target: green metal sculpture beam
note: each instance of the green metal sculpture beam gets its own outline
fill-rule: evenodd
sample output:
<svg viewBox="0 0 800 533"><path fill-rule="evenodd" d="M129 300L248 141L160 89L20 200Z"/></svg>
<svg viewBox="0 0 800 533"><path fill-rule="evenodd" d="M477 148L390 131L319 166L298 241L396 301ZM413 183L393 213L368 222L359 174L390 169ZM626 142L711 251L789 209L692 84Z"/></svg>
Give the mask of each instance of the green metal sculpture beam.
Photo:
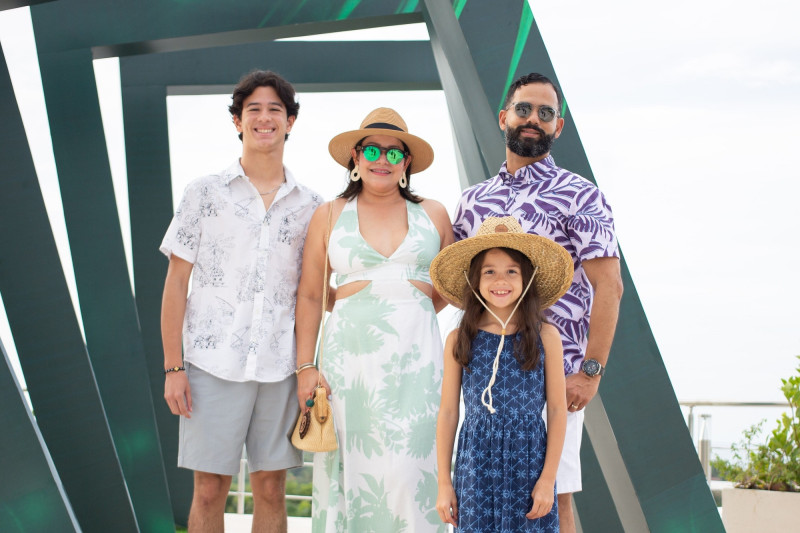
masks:
<svg viewBox="0 0 800 533"><path fill-rule="evenodd" d="M504 159L504 152L498 140L496 115L480 85L480 78L463 33L448 2L423 2L423 11L444 89L459 151L459 161L466 174L462 174L462 187L485 180L500 166Z"/></svg>
<svg viewBox="0 0 800 533"><path fill-rule="evenodd" d="M91 55L88 50L53 51L39 38L39 59L55 157L88 350L100 390L117 452L140 526L148 531L169 531L174 528L156 428L143 350L122 241L95 82Z"/></svg>
<svg viewBox="0 0 800 533"><path fill-rule="evenodd" d="M79 531L79 526L43 439L31 412L28 407L4 347L0 342L3 361L0 365L0 424L4 431L0 432L0 455L3 459L3 475L6 482L0 483L0 531L8 533L45 533L55 531Z"/></svg>
<svg viewBox="0 0 800 533"><path fill-rule="evenodd" d="M4 56L0 69L0 116L4 117L0 131L0 227L4 228L0 233L0 288L14 341L36 416L36 420L77 518L85 530L137 531L136 521L112 440L98 388L75 315L27 142ZM11 443L10 455L3 454L3 476L0 483L4 490L18 491L20 481L28 475L13 475L17 464L7 458L25 453L26 441L22 438ZM0 412L9 417L20 407L20 398L0 402ZM12 438L16 433L3 425L3 433ZM21 527L33 526L26 517ZM12 503L3 497L2 504Z"/></svg>
<svg viewBox="0 0 800 533"><path fill-rule="evenodd" d="M167 265L153 244L162 238L165 216L172 208L169 166L169 146L166 128L167 121L166 92L164 86L122 87L123 106L135 108L135 112L125 113L124 124L131 224L132 252L134 259L134 279L139 320L154 411L173 515L178 523L187 524L193 484L191 472L177 467L178 445L178 419L170 413L164 401L163 355L160 332L160 317L161 295Z"/></svg>

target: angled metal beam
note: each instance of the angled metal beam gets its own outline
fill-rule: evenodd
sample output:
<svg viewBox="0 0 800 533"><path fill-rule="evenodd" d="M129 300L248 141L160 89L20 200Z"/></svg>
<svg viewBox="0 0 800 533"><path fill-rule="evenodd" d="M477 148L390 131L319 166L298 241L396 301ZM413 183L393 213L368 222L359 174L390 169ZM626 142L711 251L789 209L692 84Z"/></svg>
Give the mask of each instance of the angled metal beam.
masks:
<svg viewBox="0 0 800 533"><path fill-rule="evenodd" d="M724 532L724 528L693 444L691 440L679 405L626 263L622 262L622 276L626 289L620 310L619 325L612 350L611 366L600 389L604 406L622 457L651 531ZM576 495L578 505L590 505L591 492ZM685 513L675 513L675 508L690 509ZM596 421L587 422L587 433Z"/></svg>
<svg viewBox="0 0 800 533"><path fill-rule="evenodd" d="M83 528L90 531L138 531L136 521L116 453L93 371L85 348L64 276L4 57L0 68L0 114L3 118L0 135L0 226L6 230L0 232L0 287L14 341L39 426L77 518ZM17 476L3 475L4 483L19 482ZM87 475L92 475L92 485L86 483Z"/></svg>
<svg viewBox="0 0 800 533"><path fill-rule="evenodd" d="M149 376L150 389L173 514L177 524L187 524L193 489L193 476L191 471L177 468L179 418L171 413L164 402L163 354L160 331L160 316L161 298L167 263L157 249L173 212L167 126L166 92L163 86L131 86L122 85L124 126L131 224L132 254L134 258L134 279L139 320Z"/></svg>
<svg viewBox="0 0 800 533"><path fill-rule="evenodd" d="M459 20L480 76L480 85L487 96L495 117L499 111L510 83L523 74L538 72L545 75L561 87L566 99L570 90L561 86L527 0L500 0L490 3L472 0L465 2ZM552 154L559 165L594 182L594 176L568 105L565 111L565 125L561 135L553 147ZM495 28L491 32L487 28L487 20L494 20ZM486 46L487 35L491 35L491 46ZM494 176L499 166L489 174Z"/></svg>
<svg viewBox="0 0 800 533"><path fill-rule="evenodd" d="M174 531L174 526L153 411L149 382L117 212L90 50L50 51L46 41L39 47L40 40L49 33L49 27L38 20L39 7L31 10L39 56L39 61L53 147L88 350L101 394L117 452L139 525L145 531Z"/></svg>
<svg viewBox="0 0 800 533"><path fill-rule="evenodd" d="M581 469L583 486L585 490L591 490L591 497L586 499L579 505L573 505L576 521L576 527L577 533L603 532L625 532L617 512L606 512L607 509L614 509L615 503L608 486L605 481L605 477L597 458L593 445L593 441L589 438L585 426L581 448Z"/></svg>
<svg viewBox="0 0 800 533"><path fill-rule="evenodd" d="M595 398L586 408L586 422L585 427L612 498L616 512L625 531L645 532L649 530L641 505L636 493L629 473L623 460L612 428L600 395Z"/></svg>
<svg viewBox="0 0 800 533"><path fill-rule="evenodd" d="M53 1L55 0L0 0L0 11L18 8Z"/></svg>
<svg viewBox="0 0 800 533"><path fill-rule="evenodd" d="M107 46L97 46L93 48L93 55L95 59L191 50L256 43L304 36L391 26L424 22L420 13L406 13L406 14L390 15L338 20L325 20L264 28L240 30L182 37L160 39L144 42L126 43Z"/></svg>
<svg viewBox="0 0 800 533"><path fill-rule="evenodd" d="M426 41L301 42L263 42L204 50L195 50L143 55L120 58L120 68L125 71L123 84L129 86L208 87L219 86L232 87L243 74L255 68L268 68L279 72L296 86L305 88L318 85L317 90L323 90L334 85L344 90L353 87L365 88L379 84L385 88L401 86L407 89L440 88L437 70L430 44ZM353 60L366 50L376 57L391 57L393 61L366 62Z"/></svg>
<svg viewBox="0 0 800 533"><path fill-rule="evenodd" d="M451 3L446 0L423 0L422 9L430 37L431 43L453 123L458 145L468 171L467 180L470 184L482 181L488 177L491 169L499 169L504 159L504 150L498 134L499 127L493 110L485 93L481 88L480 79L463 33L454 13ZM477 167L476 154L464 151L477 147L484 164Z"/></svg>
<svg viewBox="0 0 800 533"><path fill-rule="evenodd" d="M161 0L141 0L134 2L123 0L59 0L39 7L39 22L51 29L47 49L72 49L97 48L99 56L105 56L109 53L147 53L195 47L203 44L193 38L200 35L211 39L205 47L237 44L252 37L238 35L234 32L273 28L269 31L287 31L286 36L303 35L312 28L292 28L292 26L318 22L320 31L377 27L383 16L385 25L420 21L407 15L419 15L418 1L398 0L305 0L301 2L252 0L237 0L234 10L227 4L216 2L165 2ZM186 41L174 41L181 38L190 38ZM255 40L264 40L260 34ZM288 30L277 30L285 26Z"/></svg>
<svg viewBox="0 0 800 533"><path fill-rule="evenodd" d="M0 434L0 455L3 459L3 478L0 482L0 531L8 533L42 533L56 531L80 531L80 527L70 505L57 471L22 392L4 347L0 341L3 361L0 365L0 426L3 430Z"/></svg>

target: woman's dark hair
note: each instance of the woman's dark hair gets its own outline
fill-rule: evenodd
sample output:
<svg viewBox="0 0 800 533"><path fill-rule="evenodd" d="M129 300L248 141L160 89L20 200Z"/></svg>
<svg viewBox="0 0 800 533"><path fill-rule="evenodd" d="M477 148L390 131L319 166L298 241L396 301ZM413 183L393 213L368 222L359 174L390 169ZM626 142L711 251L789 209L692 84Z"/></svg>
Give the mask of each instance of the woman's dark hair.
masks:
<svg viewBox="0 0 800 533"><path fill-rule="evenodd" d="M247 98L260 87L272 87L279 97L287 112L287 118L292 116L297 117L300 105L295 99L295 91L292 85L277 73L270 71L258 70L254 70L241 78L234 89L232 97L232 102L228 109L232 117L237 117L241 120L241 116L243 109L243 102ZM288 139L289 135L287 132L284 139ZM238 139L242 140L241 132Z"/></svg>
<svg viewBox="0 0 800 533"><path fill-rule="evenodd" d="M361 191L363 187L363 180L353 181L349 179L349 173L355 168L355 164L351 157L348 163L348 180L347 185L344 191L337 196L340 198L344 198L349 201L356 197ZM411 180L413 160L406 169L407 186L405 188L398 186L400 194L403 198L414 203L419 203L423 201L423 198L416 195L411 189ZM354 148L360 148L366 136L357 142ZM405 152L409 153L408 145L402 143Z"/></svg>
<svg viewBox="0 0 800 533"><path fill-rule="evenodd" d="M540 304L540 299L534 282L525 294L514 315L518 335L513 346L513 353L524 371L536 369L540 359L539 341L542 324L546 323ZM471 348L478 331L478 323L485 310L483 306L473 293L469 286L466 286L462 300L464 302L463 313L459 326L454 349L454 357L461 366L468 369L471 357ZM506 253L520 265L523 289L529 282L534 270L530 259L518 250L500 247L482 251L472 259L468 274L469 283L478 293L483 260L489 250L498 249Z"/></svg>

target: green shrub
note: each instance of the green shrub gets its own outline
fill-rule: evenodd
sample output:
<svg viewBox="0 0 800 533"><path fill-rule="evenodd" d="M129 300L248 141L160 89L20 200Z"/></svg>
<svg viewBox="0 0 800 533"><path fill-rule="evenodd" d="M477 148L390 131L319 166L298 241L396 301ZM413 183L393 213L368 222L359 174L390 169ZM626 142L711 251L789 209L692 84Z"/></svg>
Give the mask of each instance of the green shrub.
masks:
<svg viewBox="0 0 800 533"><path fill-rule="evenodd" d="M718 471L722 479L736 482L736 487L778 491L800 492L800 366L797 367L797 375L781 380L782 384L781 390L789 404L789 413L783 413L777 421L777 426L765 441L761 440L765 419L745 430L741 441L730 446L734 456L730 460L715 458L712 462L712 467Z"/></svg>

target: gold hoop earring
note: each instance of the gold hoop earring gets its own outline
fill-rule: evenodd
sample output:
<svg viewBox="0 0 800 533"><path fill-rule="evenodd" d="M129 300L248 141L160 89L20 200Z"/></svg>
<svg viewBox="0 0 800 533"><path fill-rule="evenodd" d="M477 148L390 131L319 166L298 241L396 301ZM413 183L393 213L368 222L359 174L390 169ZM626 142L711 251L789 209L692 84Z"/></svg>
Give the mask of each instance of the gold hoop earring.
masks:
<svg viewBox="0 0 800 533"><path fill-rule="evenodd" d="M354 182L355 182L359 181L360 177L357 167L355 167L351 170L350 175L350 180Z"/></svg>
<svg viewBox="0 0 800 533"><path fill-rule="evenodd" d="M399 185L400 187L405 189L407 187L408 183L406 173L404 173L399 181Z"/></svg>

